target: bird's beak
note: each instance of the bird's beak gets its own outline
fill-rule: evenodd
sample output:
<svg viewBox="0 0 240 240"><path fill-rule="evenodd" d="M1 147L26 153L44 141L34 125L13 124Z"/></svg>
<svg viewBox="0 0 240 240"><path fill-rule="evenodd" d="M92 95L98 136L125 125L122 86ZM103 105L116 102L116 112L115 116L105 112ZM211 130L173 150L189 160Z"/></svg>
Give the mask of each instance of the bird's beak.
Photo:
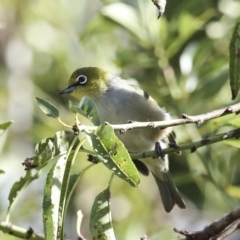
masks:
<svg viewBox="0 0 240 240"><path fill-rule="evenodd" d="M68 87L64 89L59 92L58 91L58 95L63 94L71 94L76 88L76 86L68 86Z"/></svg>

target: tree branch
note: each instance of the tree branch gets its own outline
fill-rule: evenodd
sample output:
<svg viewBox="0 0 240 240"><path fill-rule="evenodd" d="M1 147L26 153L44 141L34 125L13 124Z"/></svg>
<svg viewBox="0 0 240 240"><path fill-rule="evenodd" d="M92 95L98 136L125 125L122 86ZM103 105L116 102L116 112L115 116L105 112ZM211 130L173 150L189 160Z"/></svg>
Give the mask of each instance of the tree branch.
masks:
<svg viewBox="0 0 240 240"><path fill-rule="evenodd" d="M45 239L43 235L36 234L31 227L27 230L23 228L13 225L12 224L8 222L0 221L0 230L5 233L16 237L21 239L38 240L43 240Z"/></svg>
<svg viewBox="0 0 240 240"><path fill-rule="evenodd" d="M238 103L221 109L215 110L211 112L206 113L194 116L189 116L185 114L182 114L182 118L180 119L173 119L165 121L147 122L134 122L129 119L129 123L125 124L109 124L116 130L120 130L120 133L123 134L127 131L132 129L148 127L155 128L167 128L167 127L180 125L192 123L196 123L199 127L203 122L220 117L230 114L234 113L238 114L240 111L240 103ZM79 127L79 131L83 131L86 129L90 130L88 131L93 131L97 129L97 126L92 126L80 125ZM110 123L105 123L108 124Z"/></svg>
<svg viewBox="0 0 240 240"><path fill-rule="evenodd" d="M163 153L166 154L177 151L175 150L185 150L190 149L192 153L201 147L225 140L235 138L240 138L240 128L239 128L226 132L209 137L206 137L198 141L188 143L178 144L178 145L170 143L169 146L171 147L163 149ZM156 155L155 151L148 151L150 152L145 152L141 153L137 152L138 153L130 153L130 155L132 159L136 159L150 157L156 157Z"/></svg>
<svg viewBox="0 0 240 240"><path fill-rule="evenodd" d="M240 207L237 208L219 220L215 221L211 224L205 227L204 228L203 230L199 231L190 232L186 230L180 230L174 229L174 231L181 234L185 236L187 240L200 240L204 239L217 240L221 240L232 233L233 232L239 227L240 223Z"/></svg>

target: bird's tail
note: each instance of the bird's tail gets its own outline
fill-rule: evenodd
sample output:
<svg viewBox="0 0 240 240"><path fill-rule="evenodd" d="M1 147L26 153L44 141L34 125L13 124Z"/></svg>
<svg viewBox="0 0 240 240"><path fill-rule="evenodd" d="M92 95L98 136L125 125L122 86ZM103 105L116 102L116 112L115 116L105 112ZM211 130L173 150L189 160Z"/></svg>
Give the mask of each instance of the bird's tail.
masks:
<svg viewBox="0 0 240 240"><path fill-rule="evenodd" d="M160 193L164 208L166 212L170 212L173 208L175 204L178 205L179 208L184 209L186 208L185 204L178 191L173 181L169 171L168 170L165 172L160 172L159 174L155 172L155 173L152 172Z"/></svg>

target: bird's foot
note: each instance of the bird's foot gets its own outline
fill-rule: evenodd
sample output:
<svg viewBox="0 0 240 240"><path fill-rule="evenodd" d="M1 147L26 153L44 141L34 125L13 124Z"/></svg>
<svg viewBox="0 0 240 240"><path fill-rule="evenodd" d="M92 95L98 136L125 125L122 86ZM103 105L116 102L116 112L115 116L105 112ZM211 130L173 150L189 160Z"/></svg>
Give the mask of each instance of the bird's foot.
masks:
<svg viewBox="0 0 240 240"><path fill-rule="evenodd" d="M159 157L163 160L164 160L164 156L165 156L162 148L160 142L156 142L155 145L155 152L157 157Z"/></svg>

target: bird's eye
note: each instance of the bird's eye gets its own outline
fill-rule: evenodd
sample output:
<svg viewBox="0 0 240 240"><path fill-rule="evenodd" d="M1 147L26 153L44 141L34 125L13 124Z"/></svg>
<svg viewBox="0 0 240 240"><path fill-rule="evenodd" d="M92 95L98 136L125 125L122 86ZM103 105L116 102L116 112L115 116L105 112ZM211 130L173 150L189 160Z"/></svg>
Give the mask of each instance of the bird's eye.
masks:
<svg viewBox="0 0 240 240"><path fill-rule="evenodd" d="M83 75L81 75L76 78L76 82L78 85L82 85L86 84L87 80L87 77Z"/></svg>

